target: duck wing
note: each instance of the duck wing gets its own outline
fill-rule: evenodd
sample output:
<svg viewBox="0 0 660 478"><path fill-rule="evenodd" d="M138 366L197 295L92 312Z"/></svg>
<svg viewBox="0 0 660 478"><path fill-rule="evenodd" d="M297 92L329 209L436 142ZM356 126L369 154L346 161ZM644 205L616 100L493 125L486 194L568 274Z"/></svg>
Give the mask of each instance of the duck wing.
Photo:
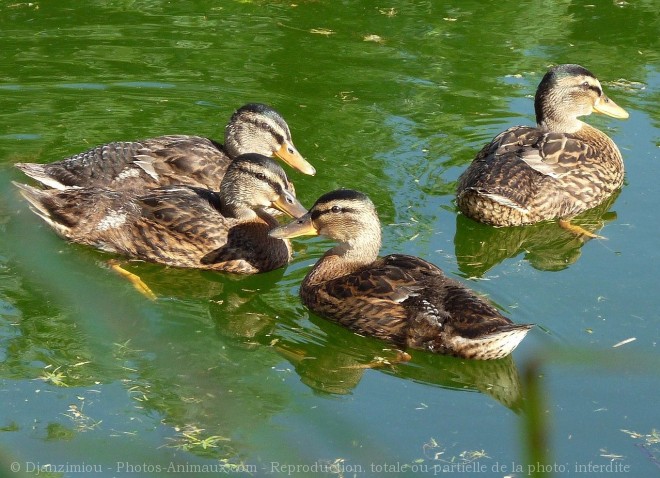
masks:
<svg viewBox="0 0 660 478"><path fill-rule="evenodd" d="M226 226L236 221L230 218L225 218L220 212L220 202L217 194L207 189L184 186L171 186L151 190L147 193L138 196L134 199L141 211L141 220L154 226L190 236L198 235L206 229L205 224L212 224L218 227Z"/></svg>
<svg viewBox="0 0 660 478"><path fill-rule="evenodd" d="M587 143L569 134L548 132L540 135L535 143L521 148L520 157L529 167L545 176L557 179L562 178L576 170L581 165L598 156L596 150Z"/></svg>
<svg viewBox="0 0 660 478"><path fill-rule="evenodd" d="M402 303L407 308L411 323L418 323L422 320L428 322L435 330L436 335L443 326L451 326L453 330L467 337L474 337L488 333L503 325L512 323L509 319L501 315L497 309L484 299L458 281L449 278L436 266L418 257L399 255L391 255L381 259L390 270L405 271L406 276L415 282L413 293L409 294Z"/></svg>
<svg viewBox="0 0 660 478"><path fill-rule="evenodd" d="M214 190L218 190L221 181L231 161L230 157L224 150L222 145L210 139L197 136L165 136L151 141L139 148L132 160L132 165L139 168L161 186L182 184Z"/></svg>
<svg viewBox="0 0 660 478"><path fill-rule="evenodd" d="M396 254L381 258L363 269L307 288L304 283L301 292L302 300L310 309L359 333L376 337L393 343L399 347L409 347L468 358L483 359L494 359L506 356L516 347L531 327L527 324L519 325L513 323L485 300L460 283L447 277L437 266L417 257Z"/></svg>
<svg viewBox="0 0 660 478"><path fill-rule="evenodd" d="M209 139L196 136L173 135L132 142L114 142L99 146L61 161L46 164L28 163L19 163L15 165L25 173L49 188L64 189L70 187L107 187L113 189L123 189L166 186L172 184L184 184L217 189L230 160L219 144Z"/></svg>
<svg viewBox="0 0 660 478"><path fill-rule="evenodd" d="M218 194L206 189L190 187L172 187L158 189L139 198L141 217L137 224L141 238L154 236L153 241L146 241L157 246L151 249L149 259L182 267L204 268L246 274L268 271L282 266L289 262L291 252L289 242L269 237L268 233L276 221L272 218L243 221L222 215Z"/></svg>
<svg viewBox="0 0 660 478"><path fill-rule="evenodd" d="M362 269L335 279L326 281L307 292L303 286L301 293L303 302L314 311L362 334L373 336L393 342L400 346L405 346L405 336L408 325L408 314L406 302L423 292L425 284L420 282L419 278L440 270L435 266L414 256L398 255L391 255L380 259Z"/></svg>
<svg viewBox="0 0 660 478"><path fill-rule="evenodd" d="M483 148L459 180L458 195L470 191L489 198L501 204L527 212L541 191L549 187L561 187L563 178L575 172L581 164L592 161L598 156L596 150L587 143L570 134L546 132L534 127L515 126L501 133L490 143Z"/></svg>

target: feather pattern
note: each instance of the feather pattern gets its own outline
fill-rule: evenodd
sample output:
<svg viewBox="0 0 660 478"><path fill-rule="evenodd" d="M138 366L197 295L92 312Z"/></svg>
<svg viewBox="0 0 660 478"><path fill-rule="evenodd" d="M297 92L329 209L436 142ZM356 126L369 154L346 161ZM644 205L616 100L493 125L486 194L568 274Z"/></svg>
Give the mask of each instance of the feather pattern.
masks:
<svg viewBox="0 0 660 478"><path fill-rule="evenodd" d="M271 270L282 266L290 260L291 250L289 241L270 238L268 232L279 223L263 210L268 207L278 206L281 201L288 203L284 210L293 215L301 215L306 211L287 188L288 181L282 169L271 159L257 155L242 155L233 162L224 178L219 192L188 186L170 186L152 189L145 192L91 187L43 190L22 184L16 184L37 214L61 236L73 242L84 244L137 259L179 267L209 269L248 274Z"/></svg>
<svg viewBox="0 0 660 478"><path fill-rule="evenodd" d="M601 131L578 120L578 116L589 114L595 110L621 118L627 117L627 113L604 95L597 79L588 71L576 65L562 65L549 70L539 86L536 97L537 127L515 126L501 133L482 149L459 179L456 202L461 212L478 221L498 226L514 226L561 218L569 218L601 203L622 186L624 175L623 159L615 143Z"/></svg>
<svg viewBox="0 0 660 478"><path fill-rule="evenodd" d="M415 348L433 352L483 360L501 358L511 353L530 329L530 325L516 325L498 312L495 308L459 282L449 278L436 266L418 257L398 254L377 258L381 242L379 220L373 205L367 196L356 191L340 190L322 196L307 214L298 220L272 231L271 235L281 238L294 237L303 233L317 233L339 241L338 245L326 252L307 275L301 284L300 293L302 302L313 311L356 332L388 341L402 348Z"/></svg>
<svg viewBox="0 0 660 478"><path fill-rule="evenodd" d="M72 187L103 187L115 190L152 188L180 184L217 190L231 161L242 154L255 153L268 157L277 156L308 174L314 174L314 168L306 162L294 147L288 125L275 110L263 104L248 104L236 111L232 116L225 130L225 145L211 139L198 136L178 135L167 135L134 142L113 142L96 147L63 160L47 164L23 163L16 164L25 174L50 188L61 189Z"/></svg>

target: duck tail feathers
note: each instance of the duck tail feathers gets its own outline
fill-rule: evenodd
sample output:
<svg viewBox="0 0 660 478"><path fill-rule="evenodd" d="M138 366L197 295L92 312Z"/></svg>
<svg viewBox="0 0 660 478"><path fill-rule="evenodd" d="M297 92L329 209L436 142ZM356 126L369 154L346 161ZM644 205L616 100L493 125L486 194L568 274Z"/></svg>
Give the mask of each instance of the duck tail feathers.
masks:
<svg viewBox="0 0 660 478"><path fill-rule="evenodd" d="M527 334L534 325L528 324L507 324L500 327L488 334L472 338L458 336L454 337L452 347L460 356L480 360L490 360L503 358L511 354Z"/></svg>
<svg viewBox="0 0 660 478"><path fill-rule="evenodd" d="M41 218L52 228L63 237L67 237L70 228L62 223L57 221L56 217L52 214L52 206L53 200L52 195L48 190L44 190L25 184L12 181L13 184L18 188L20 193L30 204L30 209Z"/></svg>
<svg viewBox="0 0 660 478"><path fill-rule="evenodd" d="M37 181L43 185L49 188L61 190L68 188L55 178L50 176L46 170L45 165L36 163L16 163L15 166L23 172L27 176Z"/></svg>

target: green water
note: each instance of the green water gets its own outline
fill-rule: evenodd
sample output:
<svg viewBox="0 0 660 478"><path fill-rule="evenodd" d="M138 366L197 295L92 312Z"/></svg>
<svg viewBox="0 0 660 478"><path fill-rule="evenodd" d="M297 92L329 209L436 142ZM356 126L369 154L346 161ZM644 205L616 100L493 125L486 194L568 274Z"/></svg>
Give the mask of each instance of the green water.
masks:
<svg viewBox="0 0 660 478"><path fill-rule="evenodd" d="M555 470L557 475L655 476L660 468L658 324L660 320L658 190L660 174L660 19L656 2L516 2L512 1L310 2L227 1L151 2L0 2L0 376L0 476L88 476L199 476L218 470L246 476L527 476L532 472ZM318 168L316 178L288 171L303 204L310 205L321 193L343 186L367 192L377 205L384 228L383 253L400 252L422 256L491 298L513 321L538 324L509 360L481 364L417 352L410 363L377 369L361 368L378 356L392 356L383 343L355 335L306 311L297 298L298 283L330 243L319 239L295 241L295 259L288 268L248 279L130 262L127 267L145 280L160 298L151 303L105 266L108 255L59 240L31 213L9 182L26 179L11 165L20 161L51 162L105 142L177 133L199 134L219 139L232 110L252 100L271 104L287 118L297 148ZM599 77L607 93L631 114L628 121L593 116L587 120L609 134L621 148L626 165L626 182L618 198L579 219L607 239L579 242L553 225L499 231L459 217L452 201L456 180L484 142L510 125L533 123L532 94L548 65L567 62L583 64Z"/></svg>

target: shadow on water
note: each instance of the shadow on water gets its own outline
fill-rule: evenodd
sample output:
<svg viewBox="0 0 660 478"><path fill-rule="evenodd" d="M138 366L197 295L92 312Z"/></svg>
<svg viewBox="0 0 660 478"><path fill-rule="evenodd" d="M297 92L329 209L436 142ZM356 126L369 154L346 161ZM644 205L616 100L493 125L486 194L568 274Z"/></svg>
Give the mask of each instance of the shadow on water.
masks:
<svg viewBox="0 0 660 478"><path fill-rule="evenodd" d="M307 344L304 348L299 344L280 342L278 348L284 357L292 363L302 382L318 393L342 395L352 393L358 386L365 373L370 370L376 370L403 379L456 391L471 392L480 392L494 399L506 407L516 412L520 411L523 399L518 371L512 357L494 361L472 361L411 350L412 359L408 362L397 363L397 350L383 349L381 344L364 344L372 339L348 337L342 342ZM360 344L360 348L350 348L353 341Z"/></svg>
<svg viewBox="0 0 660 478"><path fill-rule="evenodd" d="M213 315L217 335L257 347L271 347L291 364L303 383L320 395L344 395L352 393L358 386L365 373L383 373L403 379L456 391L484 393L517 413L520 409L523 401L517 368L512 357L494 361L472 361L410 349L411 361L401 360L401 352L376 339L361 336L325 319L309 314L310 326L303 326L301 318L280 317L274 308L268 305L268 298L261 295L254 298L262 303L257 306L232 308L231 314L222 308L224 304L213 305ZM258 308L261 312L249 311Z"/></svg>
<svg viewBox="0 0 660 478"><path fill-rule="evenodd" d="M545 271L557 271L565 269L576 262L581 255L581 249L589 239L579 237L560 227L556 221L527 226L498 228L478 223L461 214L456 215L456 233L454 238L455 252L459 269L466 277L480 277L493 267L507 259L523 254L532 267ZM602 204L575 217L571 222L582 227L590 232L598 234L605 224L616 219L616 212L610 210L618 196L618 192Z"/></svg>

